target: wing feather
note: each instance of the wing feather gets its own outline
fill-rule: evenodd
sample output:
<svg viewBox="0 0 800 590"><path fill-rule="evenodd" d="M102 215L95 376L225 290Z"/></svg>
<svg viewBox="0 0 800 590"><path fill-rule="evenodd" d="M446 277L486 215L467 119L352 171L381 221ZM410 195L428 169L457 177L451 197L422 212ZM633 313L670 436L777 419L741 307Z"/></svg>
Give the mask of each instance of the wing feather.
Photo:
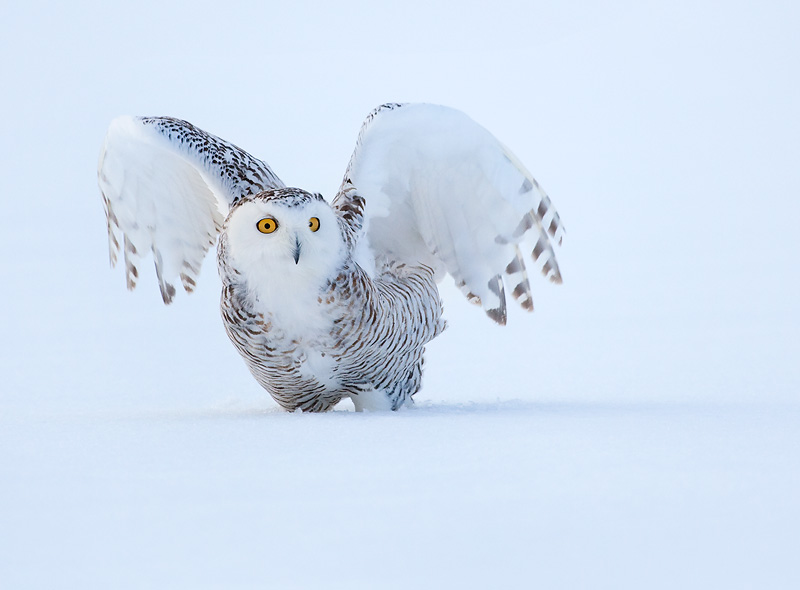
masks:
<svg viewBox="0 0 800 590"><path fill-rule="evenodd" d="M116 265L121 249L125 262L126 281L129 289L136 288L142 256L152 252L160 290L164 303L170 303L175 295L174 283L179 279L186 292L193 290L205 255L216 239L229 208L244 196L284 186L267 164L230 143L205 132L185 121L166 117L137 117L123 116L112 121L107 133L98 166L98 180L106 213L109 238L109 256L112 266Z"/></svg>
<svg viewBox="0 0 800 590"><path fill-rule="evenodd" d="M480 304L492 319L501 324L506 322L505 279L512 294L525 310L534 309L527 274L521 250L530 252L535 264L551 282L562 282L552 243L560 244L564 234L563 225L550 199L514 154L485 129L457 110L429 104L391 104L377 107L367 118L361 130L334 207L340 210L350 207L355 195L363 199L363 237L376 260L383 258L414 264L425 264L435 269L439 280L448 272L470 301Z"/></svg>

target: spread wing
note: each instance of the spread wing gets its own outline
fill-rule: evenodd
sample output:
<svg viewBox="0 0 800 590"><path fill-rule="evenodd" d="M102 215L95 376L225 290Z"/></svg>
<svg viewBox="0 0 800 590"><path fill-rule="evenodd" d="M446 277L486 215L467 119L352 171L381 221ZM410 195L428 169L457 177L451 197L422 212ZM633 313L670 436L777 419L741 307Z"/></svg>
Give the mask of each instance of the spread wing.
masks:
<svg viewBox="0 0 800 590"><path fill-rule="evenodd" d="M132 290L137 282L141 257L152 251L162 297L165 303L170 303L175 295L174 281L179 277L187 293L193 289L205 254L214 243L230 206L244 196L284 186L268 165L232 144L205 132L182 120L164 117L138 117L124 116L113 120L108 130L98 164L98 180L106 211L111 265L115 266L121 249L125 260L127 287Z"/></svg>
<svg viewBox="0 0 800 590"><path fill-rule="evenodd" d="M562 281L552 244L561 244L565 228L547 195L516 157L488 131L457 110L429 104L386 104L373 111L365 121L334 206L346 220L348 215L364 223L359 242L365 244L379 264L382 257L411 264L425 264L435 269L439 280L447 271L469 300L482 306L490 318L503 325L506 321L505 285L525 310L534 309L523 254L528 252L545 277L556 284ZM353 210L360 208L361 216L353 216Z"/></svg>

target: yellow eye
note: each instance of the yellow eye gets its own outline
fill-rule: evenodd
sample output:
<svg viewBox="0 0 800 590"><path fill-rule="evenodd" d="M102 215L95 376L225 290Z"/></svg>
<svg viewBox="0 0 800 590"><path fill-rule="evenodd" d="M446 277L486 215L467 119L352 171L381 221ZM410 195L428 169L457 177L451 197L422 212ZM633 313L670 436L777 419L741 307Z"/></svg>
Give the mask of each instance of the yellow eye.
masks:
<svg viewBox="0 0 800 590"><path fill-rule="evenodd" d="M320 222L318 218L314 217L311 217L309 221L309 228L310 228L312 232L317 232L320 226Z"/></svg>
<svg viewBox="0 0 800 590"><path fill-rule="evenodd" d="M260 232L266 234L272 233L278 228L278 224L276 220L269 217L261 219L257 224L257 227Z"/></svg>

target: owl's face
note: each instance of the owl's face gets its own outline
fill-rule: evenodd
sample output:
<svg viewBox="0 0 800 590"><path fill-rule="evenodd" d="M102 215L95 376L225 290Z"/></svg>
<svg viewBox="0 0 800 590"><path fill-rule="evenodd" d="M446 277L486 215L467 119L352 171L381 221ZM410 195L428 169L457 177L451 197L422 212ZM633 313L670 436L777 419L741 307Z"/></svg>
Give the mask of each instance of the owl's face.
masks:
<svg viewBox="0 0 800 590"><path fill-rule="evenodd" d="M230 263L262 293L279 289L289 283L296 286L321 287L340 266L347 253L337 218L330 206L318 195L313 195L299 189L281 189L266 193L240 204L231 211L225 225Z"/></svg>

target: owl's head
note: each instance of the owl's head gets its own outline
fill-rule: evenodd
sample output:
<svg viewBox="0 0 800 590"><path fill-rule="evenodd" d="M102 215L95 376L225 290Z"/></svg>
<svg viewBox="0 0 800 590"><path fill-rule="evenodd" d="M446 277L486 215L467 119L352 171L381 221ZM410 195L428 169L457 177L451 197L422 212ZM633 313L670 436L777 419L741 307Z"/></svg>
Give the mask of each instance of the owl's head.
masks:
<svg viewBox="0 0 800 590"><path fill-rule="evenodd" d="M255 280L266 288L279 288L284 281L298 282L312 286L332 276L346 257L346 249L337 217L328 203L318 194L312 194L297 188L284 188L263 192L234 206L230 212L223 229L227 242L227 254L233 267L250 280Z"/></svg>

